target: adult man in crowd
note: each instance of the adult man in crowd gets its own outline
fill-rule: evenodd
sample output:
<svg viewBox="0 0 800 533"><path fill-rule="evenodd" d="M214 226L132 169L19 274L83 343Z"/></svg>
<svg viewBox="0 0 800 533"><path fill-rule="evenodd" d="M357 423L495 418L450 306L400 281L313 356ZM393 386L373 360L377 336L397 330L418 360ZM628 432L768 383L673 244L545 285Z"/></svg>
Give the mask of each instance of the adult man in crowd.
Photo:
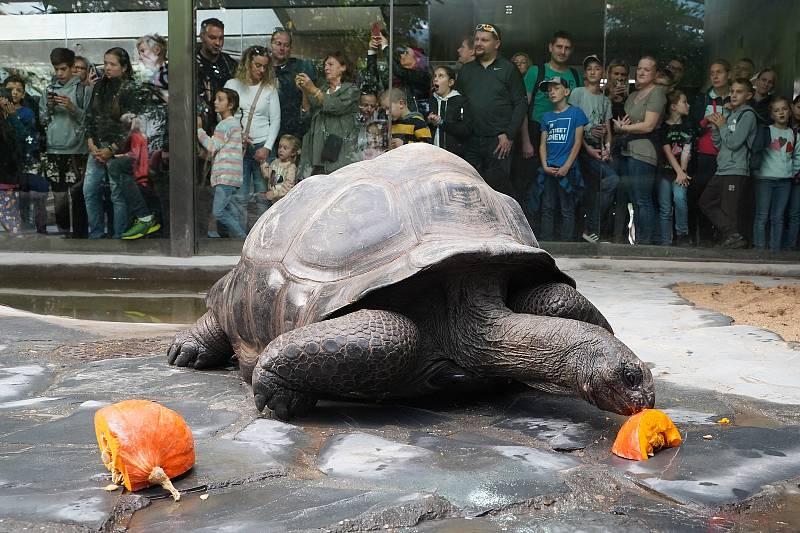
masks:
<svg viewBox="0 0 800 533"><path fill-rule="evenodd" d="M474 166L490 186L508 195L513 194L510 178L512 148L526 114L527 106L524 83L517 67L510 61L499 54L501 43L501 32L492 24L478 24L474 40L475 61L464 64L458 76L458 90L468 98L473 114L473 134L466 142L464 158Z"/></svg>
<svg viewBox="0 0 800 533"><path fill-rule="evenodd" d="M55 74L55 81L46 89L44 122L46 126L48 172L51 178L55 204L55 217L59 231L72 238L86 238L88 234L88 223L83 191L83 180L85 175L88 153L85 134L85 119L91 99L91 88L82 83L79 77L73 74L76 53L66 48L54 48L49 55ZM72 206L70 219L70 199Z"/></svg>
<svg viewBox="0 0 800 533"><path fill-rule="evenodd" d="M755 64L753 60L747 57L744 57L737 60L733 68L733 73L730 79L734 80L742 78L750 80L754 77L756 70Z"/></svg>
<svg viewBox="0 0 800 533"><path fill-rule="evenodd" d="M93 87L96 82L100 80L95 69L90 69L88 60L85 57L76 55L74 61L72 71L74 76L78 78L81 84L87 87Z"/></svg>
<svg viewBox="0 0 800 533"><path fill-rule="evenodd" d="M553 105L546 92L539 91L538 86L545 79L549 79L557 76L567 81L570 91L583 85L583 81L579 72L568 65L573 49L573 39L570 33L560 30L553 34L548 46L550 60L545 64L532 66L527 70L524 80L527 93L528 102L533 101L530 114L527 118L526 128L521 132L522 154L524 158L536 157L538 150L534 150L534 145L538 146L541 119L544 114L553 110Z"/></svg>
<svg viewBox="0 0 800 533"><path fill-rule="evenodd" d="M455 71L457 71L466 64L475 60L474 39L472 36L464 36L458 49L457 50L458 57Z"/></svg>
<svg viewBox="0 0 800 533"><path fill-rule="evenodd" d="M235 75L237 63L231 56L223 52L224 40L224 23L216 18L209 18L202 22L199 36L200 40L200 45L197 50L196 57L198 88L199 93L198 104L203 103L204 109L200 115L203 121L203 127L209 135L213 135L217 120L213 103L217 91L223 88L225 83Z"/></svg>
<svg viewBox="0 0 800 533"><path fill-rule="evenodd" d="M308 61L298 59L291 56L292 42L292 35L287 29L279 28L274 31L270 41L272 54L271 60L278 83L278 90L281 112L280 130L271 153L276 155L278 140L285 134L291 134L301 140L308 129L309 124L301 120L302 93L295 83L295 77L301 73L306 73L316 86L316 76L314 69Z"/></svg>
<svg viewBox="0 0 800 533"><path fill-rule="evenodd" d="M196 60L198 91L198 110L202 123L203 129L212 136L217 123L217 116L214 109L214 101L216 93L224 87L225 82L234 77L237 67L237 62L230 56L222 51L224 44L224 23L216 18L209 18L202 21L199 37L200 43L196 55ZM198 192L197 196L198 226L198 232L204 238L208 233L208 227L213 199L213 194L208 177L210 170L210 161L199 159L197 167Z"/></svg>

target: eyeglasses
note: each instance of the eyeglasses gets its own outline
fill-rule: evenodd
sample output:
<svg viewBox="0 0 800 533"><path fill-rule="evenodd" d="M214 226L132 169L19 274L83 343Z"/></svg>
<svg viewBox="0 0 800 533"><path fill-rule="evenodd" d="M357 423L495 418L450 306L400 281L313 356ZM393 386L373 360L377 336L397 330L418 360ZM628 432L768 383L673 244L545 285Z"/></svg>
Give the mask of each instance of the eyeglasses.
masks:
<svg viewBox="0 0 800 533"><path fill-rule="evenodd" d="M495 35L498 39L500 38L499 34L497 30L493 25L489 24L478 24L476 27L475 31L482 31L491 33Z"/></svg>
<svg viewBox="0 0 800 533"><path fill-rule="evenodd" d="M256 56L269 56L269 52L266 47L257 46L253 46L251 49L250 55L251 57Z"/></svg>

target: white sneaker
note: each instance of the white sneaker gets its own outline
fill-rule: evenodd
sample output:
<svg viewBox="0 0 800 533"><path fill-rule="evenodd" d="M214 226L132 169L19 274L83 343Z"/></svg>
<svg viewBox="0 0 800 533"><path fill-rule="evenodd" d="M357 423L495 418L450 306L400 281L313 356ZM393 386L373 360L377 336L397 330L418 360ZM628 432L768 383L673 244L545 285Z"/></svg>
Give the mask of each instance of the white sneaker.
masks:
<svg viewBox="0 0 800 533"><path fill-rule="evenodd" d="M599 241L599 237L597 234L593 233L592 234L582 233L582 238L586 241L590 243L595 244Z"/></svg>

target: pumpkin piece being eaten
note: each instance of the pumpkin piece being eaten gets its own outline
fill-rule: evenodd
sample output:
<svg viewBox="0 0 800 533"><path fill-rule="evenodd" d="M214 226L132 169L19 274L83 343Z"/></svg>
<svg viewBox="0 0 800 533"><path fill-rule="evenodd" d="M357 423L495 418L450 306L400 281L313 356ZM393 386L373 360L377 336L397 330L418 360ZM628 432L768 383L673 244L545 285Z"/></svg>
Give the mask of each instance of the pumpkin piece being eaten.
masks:
<svg viewBox="0 0 800 533"><path fill-rule="evenodd" d="M95 415L95 431L103 463L110 472L114 483L124 485L129 491L136 491L158 483L169 491L177 502L180 498L180 494L169 480L184 473L194 466L195 454L192 434L184 419L174 411L148 400L127 400L99 409Z"/></svg>
<svg viewBox="0 0 800 533"><path fill-rule="evenodd" d="M682 441L679 431L674 424L664 412L656 409L646 409L628 418L619 431L611 450L615 455L632 460L646 460L662 448L675 447L680 445Z"/></svg>

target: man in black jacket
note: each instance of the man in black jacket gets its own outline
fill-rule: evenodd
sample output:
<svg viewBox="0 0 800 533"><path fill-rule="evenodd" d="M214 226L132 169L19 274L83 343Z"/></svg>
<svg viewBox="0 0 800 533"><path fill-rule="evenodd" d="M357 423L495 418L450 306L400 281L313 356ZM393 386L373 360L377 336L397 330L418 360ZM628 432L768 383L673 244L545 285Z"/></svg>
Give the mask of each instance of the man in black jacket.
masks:
<svg viewBox="0 0 800 533"><path fill-rule="evenodd" d="M270 41L271 60L278 83L279 100L281 111L280 130L277 136L271 153L276 154L279 141L284 134L290 134L301 140L309 128L309 123L302 120L300 109L302 105L302 93L295 84L295 79L298 74L305 73L316 85L316 74L312 64L308 61L291 57L292 43L292 36L288 29L278 28L273 31Z"/></svg>
<svg viewBox="0 0 800 533"><path fill-rule="evenodd" d="M465 64L459 74L457 88L469 100L473 118L473 133L466 143L464 158L474 166L490 186L502 193L513 195L513 188L510 181L512 147L527 112L527 98L523 81L518 69L507 59L499 55L501 35L497 27L491 24L480 24L476 27L475 40L475 61Z"/></svg>

